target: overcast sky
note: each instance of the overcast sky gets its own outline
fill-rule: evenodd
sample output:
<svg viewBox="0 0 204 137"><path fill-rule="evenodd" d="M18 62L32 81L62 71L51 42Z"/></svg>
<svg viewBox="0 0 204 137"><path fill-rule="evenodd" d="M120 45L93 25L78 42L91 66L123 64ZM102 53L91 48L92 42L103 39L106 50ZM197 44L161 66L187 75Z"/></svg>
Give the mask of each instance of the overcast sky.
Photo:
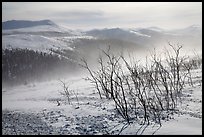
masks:
<svg viewBox="0 0 204 137"><path fill-rule="evenodd" d="M63 2L55 3L49 2L2 2L2 21L13 20L38 20L49 19L53 21L59 25L65 26L71 29L90 29L97 28L126 27L124 28L133 27L135 28L140 27L146 27L155 26L160 27L166 29L170 29L183 28L195 24L202 25L202 2L152 2L154 3L148 2Z"/></svg>

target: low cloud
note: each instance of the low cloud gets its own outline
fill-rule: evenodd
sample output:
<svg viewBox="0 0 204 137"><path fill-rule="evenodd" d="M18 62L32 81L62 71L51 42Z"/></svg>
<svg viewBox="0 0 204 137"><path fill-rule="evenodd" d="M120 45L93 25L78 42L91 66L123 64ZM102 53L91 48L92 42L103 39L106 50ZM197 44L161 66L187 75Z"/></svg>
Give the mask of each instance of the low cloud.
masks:
<svg viewBox="0 0 204 137"><path fill-rule="evenodd" d="M140 27L155 26L172 29L173 28L185 27L193 24L197 24L202 25L202 2L185 2L181 3L175 2L156 2L152 3L148 2L124 2L120 3L120 2L67 2L64 3L60 2L59 3L55 2L45 2L40 3L38 2L15 2L17 3L9 2L2 2L2 21L10 20L14 19L19 20L36 20L49 19L54 21L54 22L69 26L84 27L84 28L93 26L96 27L109 27L107 26L114 27L133 27L131 26Z"/></svg>

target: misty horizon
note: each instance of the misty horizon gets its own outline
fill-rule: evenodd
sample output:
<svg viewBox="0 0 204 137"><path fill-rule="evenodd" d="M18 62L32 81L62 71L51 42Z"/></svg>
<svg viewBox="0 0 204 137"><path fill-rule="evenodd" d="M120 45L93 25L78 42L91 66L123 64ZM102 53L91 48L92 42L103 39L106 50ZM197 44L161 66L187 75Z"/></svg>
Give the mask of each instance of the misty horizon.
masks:
<svg viewBox="0 0 204 137"><path fill-rule="evenodd" d="M131 28L140 29L146 28L159 29L166 31L181 29L184 29L190 27L197 27L202 28L202 26L198 24L190 24L192 25L185 26L178 28L166 29L159 26L150 26L142 27L138 26L130 27L126 26L128 27L121 27L117 26L109 27L100 27L90 28L84 29L86 28L82 29L78 28L72 29L74 30L88 31L92 30L96 30L111 29L115 29L120 28L127 29ZM2 21L2 23L13 21L25 21L36 22L40 21L38 22L43 21L52 21L54 23L53 21L49 19L37 20L18 20L12 19L14 20L10 20ZM69 26L65 26L61 24L56 24L56 25L69 29L71 29Z"/></svg>
<svg viewBox="0 0 204 137"><path fill-rule="evenodd" d="M158 27L166 30L184 28L193 25L198 25L202 26L202 3L200 2L152 2L115 2L69 2L63 3L41 2L43 3L31 2L3 2L2 9L2 21L13 20L41 20L48 19L64 27L72 29L88 30L92 29L115 28L137 28Z"/></svg>

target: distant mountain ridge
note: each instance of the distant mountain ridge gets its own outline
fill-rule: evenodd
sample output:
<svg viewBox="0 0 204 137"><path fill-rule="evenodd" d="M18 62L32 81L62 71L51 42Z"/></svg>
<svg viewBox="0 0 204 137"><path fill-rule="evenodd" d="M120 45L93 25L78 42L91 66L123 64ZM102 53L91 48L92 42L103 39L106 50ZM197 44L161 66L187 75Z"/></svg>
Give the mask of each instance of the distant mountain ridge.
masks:
<svg viewBox="0 0 204 137"><path fill-rule="evenodd" d="M55 23L50 20L42 20L36 21L20 20L8 20L10 21L2 22L2 29L4 30L15 29L24 28L37 26L46 25L57 26Z"/></svg>
<svg viewBox="0 0 204 137"><path fill-rule="evenodd" d="M171 30L167 30L156 26L140 28L135 27L131 28L111 28L97 29L93 29L86 31L78 31L67 28L54 23L49 20L32 21L22 20L12 20L10 21L2 22L2 49L10 48L27 48L35 50L40 50L46 52L50 52L51 48L55 50L62 50L66 49L75 51L80 50L81 53L91 53L96 52L92 50L103 48L108 45L110 45L119 49L118 47L123 47L123 49L131 49L131 51L141 49L148 49L155 47L166 45L168 40L175 43L178 42L183 44L187 47L191 47L192 45L195 47L201 47L202 43L202 26L197 25L193 25L183 28Z"/></svg>

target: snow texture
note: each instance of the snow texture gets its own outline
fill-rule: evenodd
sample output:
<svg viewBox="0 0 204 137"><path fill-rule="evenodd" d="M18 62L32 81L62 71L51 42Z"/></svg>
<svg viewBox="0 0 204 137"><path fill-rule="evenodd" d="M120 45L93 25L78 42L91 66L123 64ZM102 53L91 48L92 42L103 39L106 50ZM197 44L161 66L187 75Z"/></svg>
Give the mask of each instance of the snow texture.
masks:
<svg viewBox="0 0 204 137"><path fill-rule="evenodd" d="M178 110L175 114L170 114L162 120L162 124L161 128L158 124L151 123L150 125L142 125L138 120L128 125L117 112L114 106L114 102L106 99L100 99L98 94L91 84L80 77L75 77L63 79L72 91L70 105L67 101L67 98L61 94L63 91L62 83L58 80L38 83L37 82L19 86L2 89L2 134L41 134L45 135L48 134L61 135L65 134L72 135L95 135L99 134L142 135L153 135L151 134L160 135L180 135L184 134L186 135L193 134L201 135L202 133L202 70L198 69L193 72L194 87L186 86L182 96L182 103L178 106Z"/></svg>

